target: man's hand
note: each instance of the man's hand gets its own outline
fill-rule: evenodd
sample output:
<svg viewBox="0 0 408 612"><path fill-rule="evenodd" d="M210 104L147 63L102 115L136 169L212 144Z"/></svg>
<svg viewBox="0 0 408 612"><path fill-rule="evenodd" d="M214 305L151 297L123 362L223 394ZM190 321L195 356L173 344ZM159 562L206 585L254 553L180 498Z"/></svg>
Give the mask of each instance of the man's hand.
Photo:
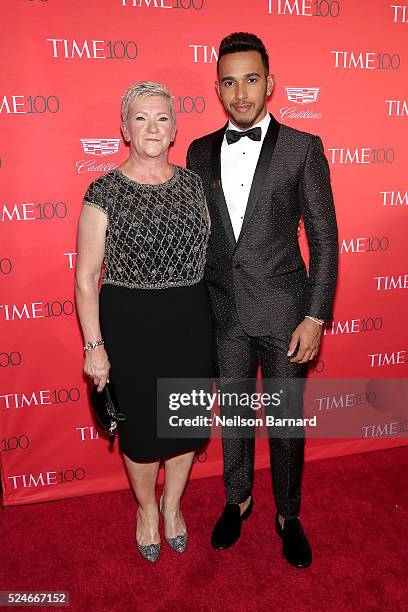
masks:
<svg viewBox="0 0 408 612"><path fill-rule="evenodd" d="M290 357L295 351L299 342L299 348L296 356L289 360L290 362L299 364L306 363L314 358L317 354L319 350L323 326L306 317L293 332L287 355Z"/></svg>

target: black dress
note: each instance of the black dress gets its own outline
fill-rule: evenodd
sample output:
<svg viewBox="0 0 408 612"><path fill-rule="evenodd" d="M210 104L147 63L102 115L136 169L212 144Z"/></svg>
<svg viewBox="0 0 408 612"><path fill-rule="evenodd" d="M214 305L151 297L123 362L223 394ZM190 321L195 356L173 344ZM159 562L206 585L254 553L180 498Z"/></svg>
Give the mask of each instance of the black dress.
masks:
<svg viewBox="0 0 408 612"><path fill-rule="evenodd" d="M157 402L157 378L210 378L212 374L212 337L209 299L203 277L209 229L201 180L194 172L176 166L173 178L159 185L145 185L129 179L117 168L94 181L88 189L83 202L103 210L109 216L105 250L105 266L100 294L100 322L102 335L111 365L110 378L117 393L120 410L128 416L119 429L119 441L121 452L135 462L152 461L197 449L204 443L204 438L168 438L157 435L158 411L169 409Z"/></svg>

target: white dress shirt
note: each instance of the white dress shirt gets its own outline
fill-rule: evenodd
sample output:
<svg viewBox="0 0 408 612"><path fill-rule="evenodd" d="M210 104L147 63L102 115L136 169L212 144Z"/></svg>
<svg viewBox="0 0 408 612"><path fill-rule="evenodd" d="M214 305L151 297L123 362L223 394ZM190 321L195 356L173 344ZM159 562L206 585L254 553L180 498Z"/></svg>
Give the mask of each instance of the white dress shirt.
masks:
<svg viewBox="0 0 408 612"><path fill-rule="evenodd" d="M227 206L236 240L237 240L240 233L251 187L256 167L263 142L271 119L268 113L259 123L251 127L261 127L262 134L260 141L254 141L247 137L243 137L237 142L228 145L225 134L221 149L221 180ZM247 131L245 130L240 130L229 121L228 128L239 131Z"/></svg>

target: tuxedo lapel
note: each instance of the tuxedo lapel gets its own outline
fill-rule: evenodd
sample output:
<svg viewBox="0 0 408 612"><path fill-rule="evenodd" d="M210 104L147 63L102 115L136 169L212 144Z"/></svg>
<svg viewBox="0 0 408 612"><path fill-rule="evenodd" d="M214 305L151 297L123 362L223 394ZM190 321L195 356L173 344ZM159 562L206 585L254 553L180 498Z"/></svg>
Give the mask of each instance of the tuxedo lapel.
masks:
<svg viewBox="0 0 408 612"><path fill-rule="evenodd" d="M250 191L241 230L237 242L239 242L244 233L246 228L253 213L263 186L265 178L275 147L279 131L280 125L271 114L271 120L263 142L258 161L255 171Z"/></svg>
<svg viewBox="0 0 408 612"><path fill-rule="evenodd" d="M221 148L225 132L226 126L220 130L213 141L211 153L211 186L214 199L221 217L224 228L233 248L235 249L236 241L222 186L221 181Z"/></svg>

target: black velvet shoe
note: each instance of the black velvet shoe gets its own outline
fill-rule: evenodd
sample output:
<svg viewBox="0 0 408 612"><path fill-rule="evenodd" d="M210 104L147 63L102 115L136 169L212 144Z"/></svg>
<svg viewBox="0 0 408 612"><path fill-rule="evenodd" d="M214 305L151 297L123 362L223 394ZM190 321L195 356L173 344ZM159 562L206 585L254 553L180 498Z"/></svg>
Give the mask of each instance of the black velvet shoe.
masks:
<svg viewBox="0 0 408 612"><path fill-rule="evenodd" d="M299 518L285 519L283 530L279 521L279 514L276 512L275 521L275 528L278 535L282 538L283 544L282 552L285 559L292 565L298 568L306 568L310 566L312 562L312 551L310 545L304 532Z"/></svg>
<svg viewBox="0 0 408 612"><path fill-rule="evenodd" d="M218 550L225 549L233 545L240 537L242 521L246 520L251 514L253 506L253 498L251 494L250 504L241 516L239 504L231 504L227 503L221 516L217 522L213 531L211 542L213 547Z"/></svg>

